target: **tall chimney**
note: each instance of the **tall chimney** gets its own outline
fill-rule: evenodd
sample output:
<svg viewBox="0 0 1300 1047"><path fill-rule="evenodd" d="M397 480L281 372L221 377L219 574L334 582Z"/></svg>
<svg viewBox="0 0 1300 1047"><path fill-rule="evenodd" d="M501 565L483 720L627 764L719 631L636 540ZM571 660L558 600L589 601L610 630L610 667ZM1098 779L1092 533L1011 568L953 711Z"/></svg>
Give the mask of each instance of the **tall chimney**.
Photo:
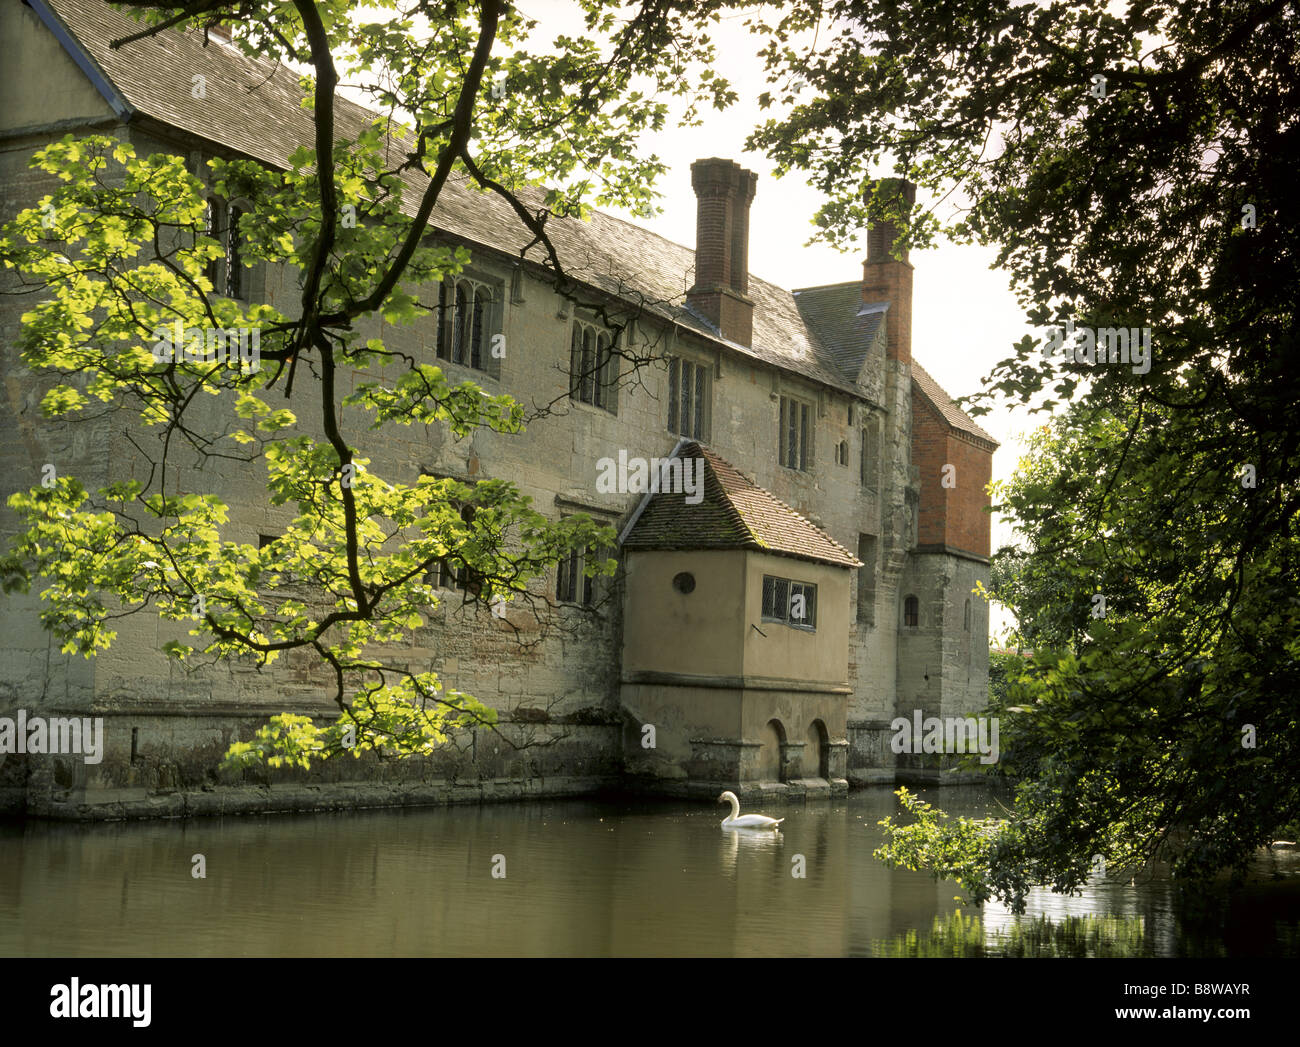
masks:
<svg viewBox="0 0 1300 1047"><path fill-rule="evenodd" d="M723 337L747 347L752 343L753 300L748 297L748 259L749 209L755 194L757 176L729 159L712 158L697 160L691 167L693 187L697 196L696 284L687 292L687 302L719 329Z"/></svg>
<svg viewBox="0 0 1300 1047"><path fill-rule="evenodd" d="M911 323L913 268L904 249L900 260L891 256L892 245L899 232L898 222L884 219L868 229L868 254L864 264L862 295L865 304L886 301L890 304L886 317L886 351L888 359L911 365ZM916 185L902 178L884 178L871 183L881 202L896 201L901 195L902 201L898 205L905 215L915 203Z"/></svg>

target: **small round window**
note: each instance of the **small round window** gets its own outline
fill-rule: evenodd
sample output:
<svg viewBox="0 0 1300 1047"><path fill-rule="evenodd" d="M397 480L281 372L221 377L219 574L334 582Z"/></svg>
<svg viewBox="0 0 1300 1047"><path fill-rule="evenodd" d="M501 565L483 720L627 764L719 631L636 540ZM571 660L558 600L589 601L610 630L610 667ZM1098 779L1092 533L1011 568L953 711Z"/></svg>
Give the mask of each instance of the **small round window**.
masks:
<svg viewBox="0 0 1300 1047"><path fill-rule="evenodd" d="M679 592L683 594L689 594L694 591L696 584L693 574L686 572L680 572L673 579L673 587Z"/></svg>

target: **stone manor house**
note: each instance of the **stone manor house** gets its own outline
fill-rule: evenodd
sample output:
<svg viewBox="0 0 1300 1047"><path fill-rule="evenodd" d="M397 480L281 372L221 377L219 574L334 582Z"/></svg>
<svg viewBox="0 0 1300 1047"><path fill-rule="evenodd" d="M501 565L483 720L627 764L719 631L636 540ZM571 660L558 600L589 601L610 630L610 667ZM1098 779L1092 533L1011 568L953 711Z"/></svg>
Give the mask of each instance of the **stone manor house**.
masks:
<svg viewBox="0 0 1300 1047"><path fill-rule="evenodd" d="M576 556L548 578L553 626L523 647L510 624L526 632L538 624L512 605L503 622L459 591L453 570L439 575L444 597L398 657L497 707L504 727L552 744L513 749L485 730L417 762L340 758L306 771L217 772L225 748L280 711L335 717L321 666L295 655L264 673L238 663L183 673L158 650L173 626L146 615L122 620L114 647L89 660L64 654L40 626L38 593L0 597L0 715L103 717L103 760L34 753L0 755L0 809L56 817L112 817L431 802L625 789L713 799L721 785L750 798L833 796L855 784L937 773L936 759L894 754L889 744L895 716L976 714L987 703L988 607L975 586L988 578L990 532L987 489L996 442L963 413L911 353L912 264L890 256L891 227L872 228L861 279L787 292L747 271L751 207L763 197L755 175L724 159L701 159L690 168L699 208L694 250L607 215L549 223L564 262L591 300L642 312L623 335L656 355L639 382L622 381L617 357L595 381L589 375L611 337L594 313L559 295L523 247L532 239L503 201L451 181L433 215L429 237L471 249L471 267L440 289L448 320L401 328L373 324L388 343L524 403L560 405L515 437L483 431L458 442L436 425L365 435L360 415L343 415L379 473L411 483L419 474L513 481L552 517L585 512L618 530L618 577L587 579ZM114 134L144 152L180 153L203 178L209 157L247 157L278 168L313 131L293 72L248 59L217 37L175 30L113 50L108 45L140 24L92 0L3 0L0 4L0 221L37 202L53 185L27 165L34 150L67 134ZM0 296L4 389L0 418L7 463L4 495L36 485L47 461L92 489L130 475L132 415L50 423L39 415L40 384L21 362L13 341L32 296ZM272 541L291 514L268 503L263 477L228 466L193 476L232 507L226 539ZM214 200L215 229L227 246L218 292L291 310L299 292L293 273L239 264L235 204ZM701 492L620 493L599 482L601 460L669 458L702 462ZM340 101L339 134L358 128L371 114ZM489 332L505 334L505 355L487 352ZM196 73L206 78L205 98L190 91ZM18 523L4 506L4 533Z"/></svg>

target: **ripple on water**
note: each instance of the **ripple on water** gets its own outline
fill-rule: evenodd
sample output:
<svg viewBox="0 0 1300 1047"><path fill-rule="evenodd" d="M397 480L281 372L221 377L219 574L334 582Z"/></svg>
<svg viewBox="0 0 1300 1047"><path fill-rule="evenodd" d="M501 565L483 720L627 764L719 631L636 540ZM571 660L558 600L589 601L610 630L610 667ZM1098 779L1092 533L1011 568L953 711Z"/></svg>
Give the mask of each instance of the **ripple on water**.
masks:
<svg viewBox="0 0 1300 1047"><path fill-rule="evenodd" d="M1191 912L1161 877L1136 884L1095 882L1076 898L1033 892L1025 916L1016 918L1000 906L961 907L955 885L882 865L871 856L882 840L877 820L897 810L890 788L856 792L845 803L785 807L772 815L787 819L778 833L720 829L722 812L694 804L574 801L84 826L40 823L0 825L0 954L73 956L222 955L279 956L494 955L567 956L608 955L1300 955L1300 857L1295 850L1260 857L1258 882ZM993 799L978 789L929 790L950 814L995 814ZM206 858L206 879L189 875L196 852Z"/></svg>

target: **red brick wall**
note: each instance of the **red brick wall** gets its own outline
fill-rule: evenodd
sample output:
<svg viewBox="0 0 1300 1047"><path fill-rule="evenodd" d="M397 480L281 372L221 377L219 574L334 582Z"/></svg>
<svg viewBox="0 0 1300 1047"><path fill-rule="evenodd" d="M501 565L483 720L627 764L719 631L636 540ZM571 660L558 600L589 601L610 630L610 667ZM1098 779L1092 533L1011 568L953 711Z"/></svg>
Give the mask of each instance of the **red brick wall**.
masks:
<svg viewBox="0 0 1300 1047"><path fill-rule="evenodd" d="M888 359L911 364L911 310L913 286L913 267L906 261L868 261L864 265L862 298L864 303L886 301L890 303L886 318L886 354Z"/></svg>
<svg viewBox="0 0 1300 1047"><path fill-rule="evenodd" d="M941 488L942 466L948 461L948 425L913 386L912 417L912 464L918 467L920 475L919 526L917 540L919 545L946 544L949 491Z"/></svg>
<svg viewBox="0 0 1300 1047"><path fill-rule="evenodd" d="M701 160L692 164L692 182L697 198L697 224L695 270L695 283L700 289L731 285L735 185L729 161Z"/></svg>
<svg viewBox="0 0 1300 1047"><path fill-rule="evenodd" d="M991 501L984 490L991 477L992 452L964 438L949 425L926 399L913 392L912 462L920 472L918 545L941 545L984 557L991 555L991 516L984 511ZM944 488L944 465L953 465L953 487Z"/></svg>
<svg viewBox="0 0 1300 1047"><path fill-rule="evenodd" d="M692 184L697 197L696 279L687 296L689 302L718 327L723 336L743 345L751 345L753 304L747 297L749 209L755 194L756 176L730 160L711 158L692 163Z"/></svg>
<svg viewBox="0 0 1300 1047"><path fill-rule="evenodd" d="M955 465L956 488L945 491L949 501L947 536L946 542L949 546L985 557L990 556L991 530L991 515L984 510L991 503L985 489L991 478L992 452L978 446L957 434L949 433L949 462Z"/></svg>

